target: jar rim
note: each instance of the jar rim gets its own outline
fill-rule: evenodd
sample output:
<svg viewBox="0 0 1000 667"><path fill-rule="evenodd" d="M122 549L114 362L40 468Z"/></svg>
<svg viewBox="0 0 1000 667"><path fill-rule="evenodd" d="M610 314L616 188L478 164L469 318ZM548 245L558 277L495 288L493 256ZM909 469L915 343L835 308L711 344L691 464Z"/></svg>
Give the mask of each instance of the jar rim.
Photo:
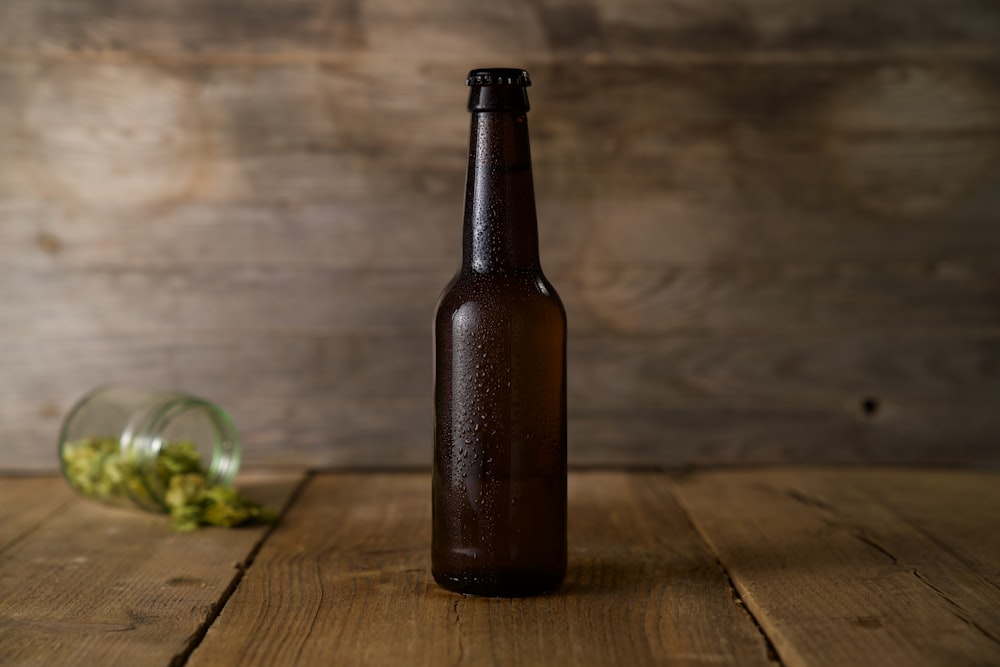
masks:
<svg viewBox="0 0 1000 667"><path fill-rule="evenodd" d="M201 413L212 427L211 457L206 472L209 485L232 485L239 469L241 456L240 442L234 422L227 412L212 402L190 395L179 392L172 397L156 405L150 412L144 426L131 436L132 444L137 447L141 466L155 466L160 452L165 444L164 433L171 423L182 415L195 411ZM142 478L150 497L163 509L167 507L164 499L166 491L157 474L146 474Z"/></svg>

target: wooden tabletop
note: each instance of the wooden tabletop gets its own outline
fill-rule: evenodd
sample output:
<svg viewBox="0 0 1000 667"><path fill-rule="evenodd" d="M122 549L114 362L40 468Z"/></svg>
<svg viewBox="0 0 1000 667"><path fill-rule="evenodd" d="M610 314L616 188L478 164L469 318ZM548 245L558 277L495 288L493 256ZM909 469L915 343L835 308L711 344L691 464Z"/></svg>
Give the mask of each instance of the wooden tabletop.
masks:
<svg viewBox="0 0 1000 667"><path fill-rule="evenodd" d="M76 497L59 477L0 479L0 664L7 665L437 665L938 665L1000 665L1000 473L871 469L768 469L677 474L654 472L574 472L570 480L570 567L565 586L554 595L517 600L462 597L437 588L429 574L430 493L427 473L256 473L240 480L248 494L284 510L277 526L171 534L165 517L112 508Z"/></svg>

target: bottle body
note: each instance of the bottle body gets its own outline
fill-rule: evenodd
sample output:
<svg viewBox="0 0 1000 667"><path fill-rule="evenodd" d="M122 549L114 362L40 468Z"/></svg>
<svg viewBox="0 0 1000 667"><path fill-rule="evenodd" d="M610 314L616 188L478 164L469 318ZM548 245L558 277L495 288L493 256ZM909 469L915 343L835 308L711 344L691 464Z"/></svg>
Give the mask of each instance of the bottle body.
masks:
<svg viewBox="0 0 1000 667"><path fill-rule="evenodd" d="M172 478L194 472L202 473L208 485L230 485L238 472L241 450L237 431L228 415L219 407L205 400L178 391L141 389L119 386L99 387L86 395L72 409L63 422L59 438L59 453L64 476L77 491L89 497L107 502L161 512L168 511L167 496Z"/></svg>
<svg viewBox="0 0 1000 667"><path fill-rule="evenodd" d="M535 275L504 277L460 276L442 298L435 321L436 393L432 560L435 579L446 588L479 595L520 596L552 590L562 582L566 567L566 521L565 314L554 292Z"/></svg>
<svg viewBox="0 0 1000 667"><path fill-rule="evenodd" d="M566 496L567 442L566 413L566 317L562 303L540 268L525 114L526 108L474 111L463 238L463 265L439 300L434 322L434 422L432 571L436 581L445 588L462 593L495 596L519 596L543 593L559 586L566 572Z"/></svg>

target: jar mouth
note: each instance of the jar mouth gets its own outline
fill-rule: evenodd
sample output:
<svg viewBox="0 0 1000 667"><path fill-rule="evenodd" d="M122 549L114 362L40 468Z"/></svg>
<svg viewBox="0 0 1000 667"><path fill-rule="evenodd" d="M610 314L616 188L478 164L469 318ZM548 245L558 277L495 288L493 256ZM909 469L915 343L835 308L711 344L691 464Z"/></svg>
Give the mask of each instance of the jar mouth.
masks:
<svg viewBox="0 0 1000 667"><path fill-rule="evenodd" d="M133 502L150 509L164 511L168 509L165 499L169 477L164 472L161 457L171 447L189 442L195 452L209 485L232 485L240 466L241 449L235 424L229 415L216 405L201 399L185 396L166 401L149 415L143 428L132 434L126 433L122 436L122 447L137 453L144 493L131 494ZM175 432L200 434L197 438L174 436Z"/></svg>

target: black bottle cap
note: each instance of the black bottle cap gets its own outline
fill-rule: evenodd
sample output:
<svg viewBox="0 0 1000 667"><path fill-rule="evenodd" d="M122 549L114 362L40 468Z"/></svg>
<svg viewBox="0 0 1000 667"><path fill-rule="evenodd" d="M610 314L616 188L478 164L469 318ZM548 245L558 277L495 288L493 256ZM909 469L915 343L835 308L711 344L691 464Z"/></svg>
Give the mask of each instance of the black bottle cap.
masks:
<svg viewBox="0 0 1000 667"><path fill-rule="evenodd" d="M514 68L485 68L470 71L466 84L471 87L468 105L469 111L528 111L530 107L528 101L526 87L531 85L527 71Z"/></svg>
<svg viewBox="0 0 1000 667"><path fill-rule="evenodd" d="M470 71L466 84L470 86L505 85L530 86L531 84L528 72L522 69L512 68L485 68Z"/></svg>

